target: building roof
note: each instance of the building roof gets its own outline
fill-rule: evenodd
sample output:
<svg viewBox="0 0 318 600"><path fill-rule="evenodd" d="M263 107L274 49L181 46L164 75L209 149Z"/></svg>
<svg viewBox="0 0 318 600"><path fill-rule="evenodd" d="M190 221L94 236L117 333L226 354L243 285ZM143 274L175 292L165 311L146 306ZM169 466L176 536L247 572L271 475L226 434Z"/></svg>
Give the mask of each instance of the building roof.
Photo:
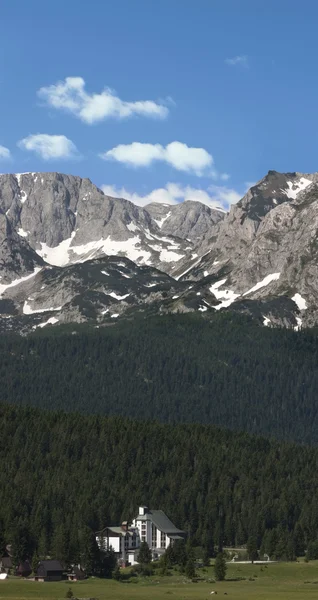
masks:
<svg viewBox="0 0 318 600"><path fill-rule="evenodd" d="M175 526L162 510L150 510L144 515L138 515L135 520L142 521L151 520L154 525L161 531L167 534L184 534L184 532L176 527Z"/></svg>
<svg viewBox="0 0 318 600"><path fill-rule="evenodd" d="M40 560L38 567L43 566L44 568L47 572L52 571L63 571L63 568L61 564L58 560L42 560L41 562Z"/></svg>
<svg viewBox="0 0 318 600"><path fill-rule="evenodd" d="M96 531L96 535L103 533L107 530L115 534L120 535L124 537L128 534L131 538L134 534L138 534L138 530L135 528L131 528L127 530L125 530L120 526L107 526L97 533Z"/></svg>

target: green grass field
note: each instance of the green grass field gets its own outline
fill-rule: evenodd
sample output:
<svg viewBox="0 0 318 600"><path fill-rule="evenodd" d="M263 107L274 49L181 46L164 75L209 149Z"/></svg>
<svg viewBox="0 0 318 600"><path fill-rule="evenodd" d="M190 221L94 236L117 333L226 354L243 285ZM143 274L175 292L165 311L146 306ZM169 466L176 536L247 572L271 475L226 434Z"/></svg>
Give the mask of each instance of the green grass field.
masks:
<svg viewBox="0 0 318 600"><path fill-rule="evenodd" d="M195 583L190 582L180 575L174 575L167 577L153 577L149 579L131 581L127 583L120 583L110 580L91 579L81 582L40 583L12 578L4 581L0 581L0 599L24 600L47 599L59 600L65 598L67 590L71 588L76 598L88 598L93 597L99 600L164 600L170 598L174 600L205 600L213 598L210 593L214 589L218 594L218 598L225 593L233 600L291 600L296 599L317 600L318 594L318 560L308 563L284 563L272 564L262 568L258 565L229 565L226 581L217 583L202 581ZM213 569L209 568L204 574L198 571L203 578L213 578ZM240 577L246 577L241 581L232 581Z"/></svg>

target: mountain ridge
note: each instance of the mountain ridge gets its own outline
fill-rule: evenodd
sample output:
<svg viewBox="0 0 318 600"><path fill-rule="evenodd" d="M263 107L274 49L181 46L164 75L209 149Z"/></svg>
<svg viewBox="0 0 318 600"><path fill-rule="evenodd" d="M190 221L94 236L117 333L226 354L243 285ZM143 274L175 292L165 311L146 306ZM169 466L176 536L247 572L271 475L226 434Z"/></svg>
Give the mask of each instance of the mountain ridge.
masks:
<svg viewBox="0 0 318 600"><path fill-rule="evenodd" d="M59 173L25 173L0 175L0 319L14 328L15 315L47 313L49 324L61 323L72 317L76 323L92 319L99 324L110 318L117 318L133 308L147 310L150 304L159 312L211 311L227 309L251 313L261 324L269 326L282 325L298 329L303 326L313 326L318 320L317 254L318 250L318 174L284 173L269 171L265 177L249 189L245 196L227 212L190 200L174 205L152 203L142 208L126 200L107 196L88 179ZM99 281L101 272L106 270L111 257L113 267L117 260L117 280L110 286ZM148 287L157 287L150 294L145 285L143 267L155 269L160 282L159 289L153 280L154 272L149 271ZM121 259L126 266L125 259L132 262L130 274L123 275L119 264ZM83 313L78 307L88 302L91 308ZM139 277L140 282L138 294L135 284ZM127 280L133 276L134 282L129 286ZM94 297L100 310L94 309ZM52 298L62 298L53 305ZM96 264L101 267L99 275Z"/></svg>

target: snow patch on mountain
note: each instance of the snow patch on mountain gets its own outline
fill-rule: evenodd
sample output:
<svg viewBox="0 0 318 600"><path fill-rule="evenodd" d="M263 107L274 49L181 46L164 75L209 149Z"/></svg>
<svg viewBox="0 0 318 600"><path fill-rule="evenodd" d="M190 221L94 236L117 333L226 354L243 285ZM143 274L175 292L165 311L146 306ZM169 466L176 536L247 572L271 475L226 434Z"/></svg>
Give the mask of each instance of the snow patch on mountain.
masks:
<svg viewBox="0 0 318 600"><path fill-rule="evenodd" d="M216 310L230 306L240 295L231 290L227 289L222 290L218 289L226 283L226 279L224 279L219 281L214 284L209 288L211 293L213 293L216 298L222 300L221 303L213 307Z"/></svg>
<svg viewBox="0 0 318 600"><path fill-rule="evenodd" d="M25 301L24 303L23 310L23 314L29 315L39 313L56 311L60 311L62 308L62 306L56 307L57 308L52 307L46 308L42 308L32 309L30 305L29 306L28 301Z"/></svg>
<svg viewBox="0 0 318 600"><path fill-rule="evenodd" d="M305 299L298 293L296 293L292 298L292 300L296 303L299 310L306 310L307 308L307 304Z"/></svg>
<svg viewBox="0 0 318 600"><path fill-rule="evenodd" d="M270 283L275 280L278 280L280 276L280 273L274 273L267 276L261 281L259 282L246 292L242 295L245 296L258 290L266 286Z"/></svg>
<svg viewBox="0 0 318 600"><path fill-rule="evenodd" d="M17 231L18 235L21 237L26 237L28 236L28 232L24 231L23 228L19 228Z"/></svg>
<svg viewBox="0 0 318 600"><path fill-rule="evenodd" d="M52 265L57 266L63 267L69 263L69 257L68 253L70 245L74 236L75 236L75 232L73 232L70 238L62 241L61 243L54 247L51 247L41 241L41 249L36 249L37 254L43 258L46 262Z"/></svg>
<svg viewBox="0 0 318 600"><path fill-rule="evenodd" d="M129 296L130 296L130 293L128 293L124 295L121 296L115 293L115 292L111 292L106 294L108 295L115 299L119 300L123 300Z"/></svg>
<svg viewBox="0 0 318 600"><path fill-rule="evenodd" d="M302 325L302 319L300 317L296 316L296 319L297 325L294 326L294 330L297 331L299 331L301 329Z"/></svg>
<svg viewBox="0 0 318 600"><path fill-rule="evenodd" d="M175 262L181 260L186 255L181 254L181 255L174 251L170 250L163 249L160 253L160 261L163 262Z"/></svg>
<svg viewBox="0 0 318 600"><path fill-rule="evenodd" d="M288 198L293 199L295 200L298 194L309 186L312 182L312 181L307 179L303 177L301 177L298 183L295 183L291 181L287 181L288 189L286 190L281 190Z"/></svg>
<svg viewBox="0 0 318 600"><path fill-rule="evenodd" d="M112 240L109 235L106 239L102 238L96 241L92 241L85 244L72 246L71 243L75 235L74 231L69 239L62 241L57 247L50 247L41 242L41 249L36 251L48 263L55 266L64 266L70 263L80 263L97 257L102 254L111 255L125 254L132 261L147 265L151 264L151 253L138 247L140 243L140 237L136 236L124 241ZM72 261L72 253L80 257Z"/></svg>
<svg viewBox="0 0 318 600"><path fill-rule="evenodd" d="M164 217L160 219L153 219L158 226L160 228L161 228L163 224L171 215L171 211L169 211L167 215Z"/></svg>
<svg viewBox="0 0 318 600"><path fill-rule="evenodd" d="M10 288L14 287L34 277L41 271L42 267L37 267L32 273L19 279L17 279L13 281L9 284L0 284L0 299L4 292Z"/></svg>
<svg viewBox="0 0 318 600"><path fill-rule="evenodd" d="M127 224L127 229L132 232L135 232L138 228L136 224L135 226L135 224L131 222L132 223Z"/></svg>
<svg viewBox="0 0 318 600"><path fill-rule="evenodd" d="M36 325L33 326L33 329L40 328L42 328L50 324L53 325L59 321L60 320L55 317L50 317L47 321L40 324Z"/></svg>

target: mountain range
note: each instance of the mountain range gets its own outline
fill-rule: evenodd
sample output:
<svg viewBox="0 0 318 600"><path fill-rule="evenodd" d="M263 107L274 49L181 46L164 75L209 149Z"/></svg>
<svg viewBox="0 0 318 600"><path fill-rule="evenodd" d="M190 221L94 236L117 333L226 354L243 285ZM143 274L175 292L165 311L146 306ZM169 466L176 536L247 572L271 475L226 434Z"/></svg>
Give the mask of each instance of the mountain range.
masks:
<svg viewBox="0 0 318 600"><path fill-rule="evenodd" d="M212 208L192 200L173 205L152 203L142 208L126 200L107 196L88 179L57 173L25 173L0 175L0 330L26 332L49 325L88 322L98 326L108 325L121 317L138 313L157 314L199 311L205 318L219 310L230 310L252 315L263 326L283 326L298 329L317 325L318 318L318 174L284 173L270 171L262 180L250 188L244 197L227 212L221 208Z"/></svg>

